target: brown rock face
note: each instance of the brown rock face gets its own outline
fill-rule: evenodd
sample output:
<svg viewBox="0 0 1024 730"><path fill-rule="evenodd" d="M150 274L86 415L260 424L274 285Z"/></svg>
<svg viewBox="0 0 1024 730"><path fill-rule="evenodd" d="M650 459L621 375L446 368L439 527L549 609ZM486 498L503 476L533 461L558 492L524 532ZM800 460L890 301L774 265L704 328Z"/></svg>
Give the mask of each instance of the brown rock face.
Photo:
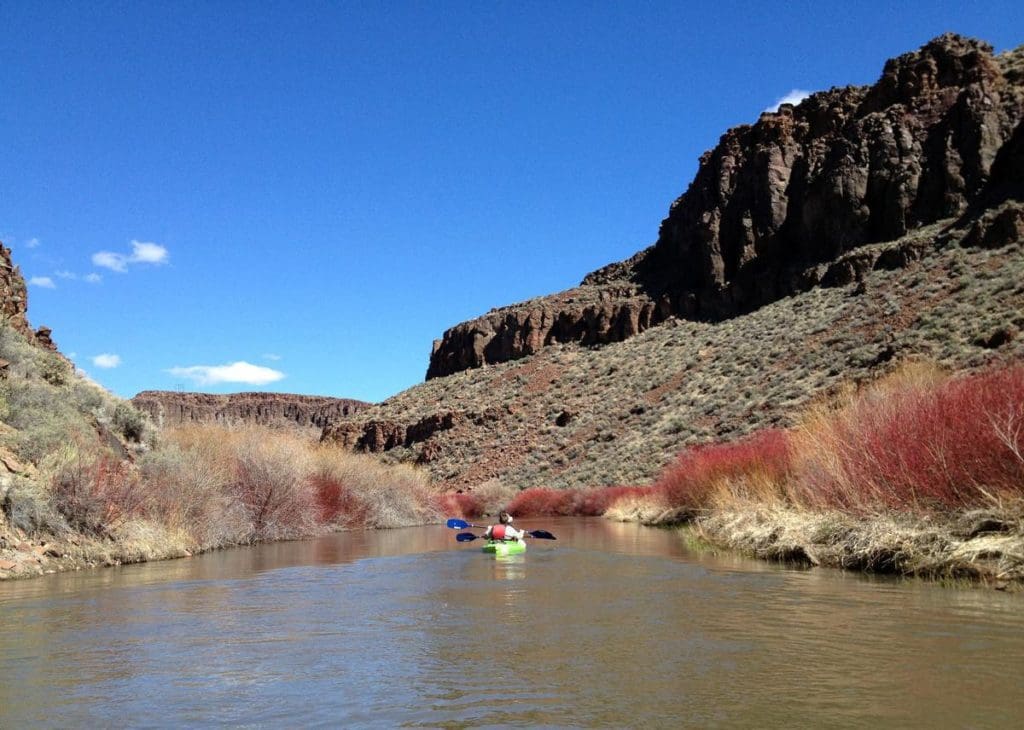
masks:
<svg viewBox="0 0 1024 730"><path fill-rule="evenodd" d="M580 287L561 294L493 311L483 317L457 326L447 331L443 339L435 342L427 377L432 378L491 363L508 361L535 353L541 348L556 342L577 342L588 345L621 341L663 321L672 313L671 303L665 298L655 300L634 286L611 287L595 285Z"/></svg>
<svg viewBox="0 0 1024 730"><path fill-rule="evenodd" d="M961 215L984 190L994 161L1024 117L1024 86L1007 78L988 44L946 34L913 53L888 61L876 86L837 89L813 95L798 106L762 116L758 123L729 130L714 150L704 155L698 174L686 194L674 203L649 258L641 264L654 285L692 298L694 312L708 319L730 317L790 294L799 288L792 275L809 265L829 261L864 244L892 240L933 222Z"/></svg>
<svg viewBox="0 0 1024 730"><path fill-rule="evenodd" d="M56 353L57 348L51 337L52 330L46 326L33 331L27 320L27 288L19 268L14 265L11 256L11 251L0 242L0 316L6 324L22 334L33 344Z"/></svg>
<svg viewBox="0 0 1024 730"><path fill-rule="evenodd" d="M0 314L8 325L30 338L34 336L26 318L27 306L27 292L25 282L20 271L12 262L10 249L0 244Z"/></svg>
<svg viewBox="0 0 1024 730"><path fill-rule="evenodd" d="M820 284L841 285L857 279L857 270L873 264L848 257L859 246L896 239L934 222L967 214L973 205L1021 197L1024 180L1024 47L997 57L986 43L947 33L915 51L888 61L875 86L834 88L725 133L715 148L702 156L698 173L686 193L673 203L653 246L629 260L589 274L577 289L498 310L448 330L434 346L427 378L528 355L553 342L603 343L625 339L672 316L713 321L732 317ZM1014 230L1013 216L999 223L999 230Z"/></svg>
<svg viewBox="0 0 1024 730"><path fill-rule="evenodd" d="M322 429L333 420L356 413L371 404L357 400L275 393L241 393L225 395L161 391L143 391L131 399L134 406L150 414L155 422L164 426L173 426L194 423L252 423L262 425Z"/></svg>
<svg viewBox="0 0 1024 730"><path fill-rule="evenodd" d="M482 426L496 422L504 414L499 409L488 408L481 412L461 412L447 411L429 415L407 425L396 421L375 419L361 422L344 421L328 425L321 434L321 442L334 443L356 450L373 453L388 451L397 447L409 447L423 443L429 447L431 439L439 434L467 424ZM423 460L429 460L430 448L427 448L427 457Z"/></svg>

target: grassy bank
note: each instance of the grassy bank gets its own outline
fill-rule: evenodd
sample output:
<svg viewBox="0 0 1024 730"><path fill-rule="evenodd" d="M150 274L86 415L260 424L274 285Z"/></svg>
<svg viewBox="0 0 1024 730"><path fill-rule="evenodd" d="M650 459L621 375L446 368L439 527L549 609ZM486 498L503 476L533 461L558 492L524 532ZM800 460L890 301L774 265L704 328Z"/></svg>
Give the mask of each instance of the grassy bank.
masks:
<svg viewBox="0 0 1024 730"><path fill-rule="evenodd" d="M158 433L143 414L87 379L58 353L36 347L11 327L0 328L0 578L19 577L78 568L184 556L221 547L311 536L353 527L388 528L439 521L446 513L461 514L458 502L435 491L422 472L409 466L385 466L372 457L317 443L295 433L259 427L194 426Z"/></svg>
<svg viewBox="0 0 1024 730"><path fill-rule="evenodd" d="M813 405L791 430L764 430L737 442L696 446L683 451L652 486L560 491L538 489L522 491L510 508L524 514L602 514L611 518L658 524L688 523L707 542L763 557L854 569L924 576L983 579L999 585L1024 582L1024 365L994 368L954 378L927 364L908 364L884 379L859 387L849 386L830 399Z"/></svg>
<svg viewBox="0 0 1024 730"><path fill-rule="evenodd" d="M321 445L288 432L274 432L261 427L194 426L162 433L153 444L128 459L93 444L69 443L48 455L29 478L23 478L5 494L0 575L7 577L94 565L115 564L184 556L222 547L313 536L345 528L390 528L438 521L451 507L442 495L435 492L421 473L409 467L384 466L372 458Z"/></svg>

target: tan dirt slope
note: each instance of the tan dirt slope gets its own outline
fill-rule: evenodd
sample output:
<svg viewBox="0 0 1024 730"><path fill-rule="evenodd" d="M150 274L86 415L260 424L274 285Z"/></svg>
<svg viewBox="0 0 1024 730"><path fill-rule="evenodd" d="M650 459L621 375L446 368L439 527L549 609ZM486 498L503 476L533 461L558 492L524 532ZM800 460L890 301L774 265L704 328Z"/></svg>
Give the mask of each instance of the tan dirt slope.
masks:
<svg viewBox="0 0 1024 730"><path fill-rule="evenodd" d="M765 426L785 426L812 401L849 379L865 379L892 369L901 359L924 358L958 370L1024 358L1024 247L1019 233L998 248L963 247L973 228L942 232L952 221L927 228L897 242L862 248L856 255L877 261L859 280L840 287L822 287L772 303L749 314L714 323L672 319L625 341L601 346L555 345L522 359L433 379L327 427L323 437L393 459L423 463L435 479L468 488L495 478L520 488L535 486L562 487L646 483L685 445L731 439ZM920 258L894 270L881 266L895 249L921 246ZM1024 222L1024 205L1010 204L998 212Z"/></svg>

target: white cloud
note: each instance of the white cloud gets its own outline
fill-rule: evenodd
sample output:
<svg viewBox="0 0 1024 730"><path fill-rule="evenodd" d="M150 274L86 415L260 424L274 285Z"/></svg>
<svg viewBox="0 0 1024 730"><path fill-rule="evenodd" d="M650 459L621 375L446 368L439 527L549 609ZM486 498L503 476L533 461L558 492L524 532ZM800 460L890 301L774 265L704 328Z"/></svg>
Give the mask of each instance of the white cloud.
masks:
<svg viewBox="0 0 1024 730"><path fill-rule="evenodd" d="M59 278L71 280L75 280L79 277L73 272L65 270L59 270L54 273Z"/></svg>
<svg viewBox="0 0 1024 730"><path fill-rule="evenodd" d="M96 273L90 273L85 276L84 280L89 283L98 283L102 281L102 277Z"/></svg>
<svg viewBox="0 0 1024 730"><path fill-rule="evenodd" d="M279 361L283 358L280 355L272 353L266 353L262 355L263 359L270 361Z"/></svg>
<svg viewBox="0 0 1024 730"><path fill-rule="evenodd" d="M101 251L92 255L91 259L93 264L97 266L110 269L117 272L125 272L127 269L127 256L113 252Z"/></svg>
<svg viewBox="0 0 1024 730"><path fill-rule="evenodd" d="M777 99L774 104L764 109L762 113L767 112L777 112L779 108L782 104L791 104L796 105L808 97L812 92L800 89L793 89L785 95Z"/></svg>
<svg viewBox="0 0 1024 730"><path fill-rule="evenodd" d="M92 363L97 367L107 369L118 367L121 363L121 357L115 354L103 353L92 358Z"/></svg>
<svg viewBox="0 0 1024 730"><path fill-rule="evenodd" d="M214 385L224 383L241 383L251 385L263 385L283 379L286 374L273 369L248 363L243 360L230 364L215 366L198 365L186 367L178 367L170 368L167 372L177 377L189 379L199 385Z"/></svg>
<svg viewBox="0 0 1024 730"><path fill-rule="evenodd" d="M40 242L38 238L32 237L34 238L28 239L25 243L26 248L35 248L39 246Z"/></svg>
<svg viewBox="0 0 1024 730"><path fill-rule="evenodd" d="M52 279L53 278L42 276L36 276L29 279L29 284L35 286L44 288L55 289L56 285Z"/></svg>
<svg viewBox="0 0 1024 730"><path fill-rule="evenodd" d="M141 242L134 239L131 243L133 250L131 255L129 261L133 263L139 263L162 264L167 262L168 258L168 251L164 246L150 242Z"/></svg>
<svg viewBox="0 0 1024 730"><path fill-rule="evenodd" d="M107 251L101 251L93 254L91 260L94 265L121 273L126 272L129 264L145 264L158 265L168 263L169 253L166 247L156 243L131 240L132 254L126 254Z"/></svg>

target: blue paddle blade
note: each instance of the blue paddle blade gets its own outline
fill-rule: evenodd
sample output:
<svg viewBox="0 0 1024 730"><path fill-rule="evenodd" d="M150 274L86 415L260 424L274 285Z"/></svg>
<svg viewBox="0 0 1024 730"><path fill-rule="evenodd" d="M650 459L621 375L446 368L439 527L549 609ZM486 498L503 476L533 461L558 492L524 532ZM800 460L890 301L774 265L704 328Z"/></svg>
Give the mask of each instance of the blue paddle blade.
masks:
<svg viewBox="0 0 1024 730"><path fill-rule="evenodd" d="M541 530L534 530L532 531L528 531L528 533L531 537L539 539L543 539L556 540L557 538L551 533L547 531Z"/></svg>
<svg viewBox="0 0 1024 730"><path fill-rule="evenodd" d="M469 523L459 519L451 518L446 523L448 528L457 529L463 529L469 527Z"/></svg>
<svg viewBox="0 0 1024 730"><path fill-rule="evenodd" d="M457 541L462 542L471 541L479 538L478 536L472 533L459 533L456 537Z"/></svg>

